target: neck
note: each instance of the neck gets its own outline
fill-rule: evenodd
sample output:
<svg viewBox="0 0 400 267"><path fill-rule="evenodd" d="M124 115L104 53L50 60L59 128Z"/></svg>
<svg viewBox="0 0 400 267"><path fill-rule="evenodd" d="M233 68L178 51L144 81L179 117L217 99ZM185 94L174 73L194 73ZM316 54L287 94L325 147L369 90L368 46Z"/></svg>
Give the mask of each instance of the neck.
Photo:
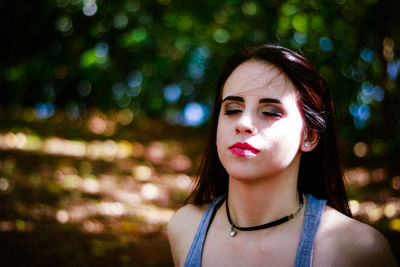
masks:
<svg viewBox="0 0 400 267"><path fill-rule="evenodd" d="M280 175L250 182L240 180L230 177L229 186L228 200L231 216L234 223L239 226L245 227L263 224L280 218L288 215L296 211L298 207L297 176L297 172L291 174L287 173Z"/></svg>

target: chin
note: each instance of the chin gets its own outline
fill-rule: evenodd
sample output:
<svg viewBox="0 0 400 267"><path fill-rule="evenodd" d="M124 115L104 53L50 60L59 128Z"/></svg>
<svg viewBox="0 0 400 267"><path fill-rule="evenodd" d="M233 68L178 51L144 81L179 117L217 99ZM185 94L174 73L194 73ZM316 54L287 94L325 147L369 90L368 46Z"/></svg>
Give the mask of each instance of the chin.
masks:
<svg viewBox="0 0 400 267"><path fill-rule="evenodd" d="M228 172L230 178L232 178L232 179L245 182L248 181L248 182L260 179L262 178L254 172L244 171L243 172L243 169L241 170L232 171Z"/></svg>
<svg viewBox="0 0 400 267"><path fill-rule="evenodd" d="M227 166L226 170L231 178L236 180L245 182L246 181L253 181L262 180L268 177L273 177L277 175L286 169L282 166L263 166L263 168L257 168L257 166L245 165L240 164L236 164L233 166ZM257 164L258 166L261 164Z"/></svg>

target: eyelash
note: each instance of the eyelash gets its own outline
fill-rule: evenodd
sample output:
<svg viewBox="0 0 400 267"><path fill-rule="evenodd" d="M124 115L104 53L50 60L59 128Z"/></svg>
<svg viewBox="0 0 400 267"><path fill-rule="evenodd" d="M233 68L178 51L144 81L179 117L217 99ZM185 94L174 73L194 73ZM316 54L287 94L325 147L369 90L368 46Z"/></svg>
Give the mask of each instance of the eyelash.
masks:
<svg viewBox="0 0 400 267"><path fill-rule="evenodd" d="M282 114L280 113L262 112L263 115L270 117L277 118L281 118L282 116ZM225 110L224 115L232 115L242 112L241 110Z"/></svg>
<svg viewBox="0 0 400 267"><path fill-rule="evenodd" d="M263 112L262 112L264 115L275 118L281 118L282 116L282 114L280 113Z"/></svg>
<svg viewBox="0 0 400 267"><path fill-rule="evenodd" d="M231 115L236 114L241 112L241 110L225 110L224 116L225 115Z"/></svg>

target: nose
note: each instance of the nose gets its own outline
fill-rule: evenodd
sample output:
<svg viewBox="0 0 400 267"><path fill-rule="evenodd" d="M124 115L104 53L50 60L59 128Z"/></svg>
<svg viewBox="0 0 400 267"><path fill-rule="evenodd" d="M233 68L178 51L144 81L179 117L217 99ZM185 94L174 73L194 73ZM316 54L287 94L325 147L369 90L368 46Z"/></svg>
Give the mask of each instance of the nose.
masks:
<svg viewBox="0 0 400 267"><path fill-rule="evenodd" d="M256 132L256 128L252 119L248 114L243 113L241 117L238 119L235 130L237 134L248 135L254 135Z"/></svg>

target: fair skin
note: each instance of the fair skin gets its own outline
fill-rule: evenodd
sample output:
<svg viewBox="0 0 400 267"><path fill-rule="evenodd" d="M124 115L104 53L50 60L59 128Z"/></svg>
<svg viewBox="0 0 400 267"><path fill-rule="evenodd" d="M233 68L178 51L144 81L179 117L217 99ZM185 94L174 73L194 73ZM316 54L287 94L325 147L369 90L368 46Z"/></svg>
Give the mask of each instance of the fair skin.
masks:
<svg viewBox="0 0 400 267"><path fill-rule="evenodd" d="M254 226L275 220L292 213L298 209L297 180L301 154L312 150L318 143L318 136L305 130L302 116L297 104L296 89L283 73L274 66L254 61L248 61L238 66L226 81L222 94L223 101L219 117L217 133L217 145L219 158L229 175L229 206L232 219L237 226ZM227 218L225 208L220 208L216 213L208 231L202 255L202 266L293 266L301 233L304 216L304 207L295 219L271 228L249 232L240 232L233 238L229 236L230 227ZM374 229L345 216L327 205L324 212L314 245L313 266L396 266L395 262L385 239ZM177 211L167 226L175 265L182 266L206 206L187 205ZM233 146L238 143L246 143L255 149L244 149Z"/></svg>

